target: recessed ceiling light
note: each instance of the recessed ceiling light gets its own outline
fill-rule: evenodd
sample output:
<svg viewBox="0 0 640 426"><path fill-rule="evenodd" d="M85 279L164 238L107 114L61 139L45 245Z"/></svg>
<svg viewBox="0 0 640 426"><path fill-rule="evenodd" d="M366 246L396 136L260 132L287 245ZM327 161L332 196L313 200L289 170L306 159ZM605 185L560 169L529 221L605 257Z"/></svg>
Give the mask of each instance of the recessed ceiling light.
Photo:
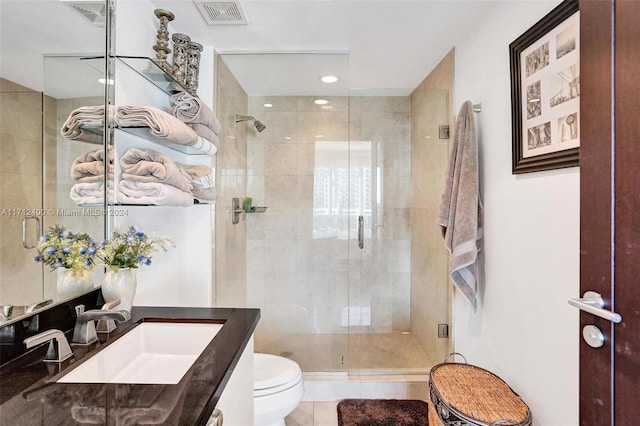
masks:
<svg viewBox="0 0 640 426"><path fill-rule="evenodd" d="M263 106L267 108L269 108L273 107L273 104L269 103L265 103Z"/></svg>
<svg viewBox="0 0 640 426"><path fill-rule="evenodd" d="M326 76L321 77L321 81L325 83L334 83L338 81L338 78L335 76L330 75L326 75Z"/></svg>
<svg viewBox="0 0 640 426"><path fill-rule="evenodd" d="M285 138L286 140L290 140L293 139L289 136L286 136Z"/></svg>
<svg viewBox="0 0 640 426"><path fill-rule="evenodd" d="M314 136L317 138L322 138L325 136L321 134L319 134Z"/></svg>
<svg viewBox="0 0 640 426"><path fill-rule="evenodd" d="M329 103L329 101L325 99L318 99L314 100L314 103L318 105L325 105Z"/></svg>

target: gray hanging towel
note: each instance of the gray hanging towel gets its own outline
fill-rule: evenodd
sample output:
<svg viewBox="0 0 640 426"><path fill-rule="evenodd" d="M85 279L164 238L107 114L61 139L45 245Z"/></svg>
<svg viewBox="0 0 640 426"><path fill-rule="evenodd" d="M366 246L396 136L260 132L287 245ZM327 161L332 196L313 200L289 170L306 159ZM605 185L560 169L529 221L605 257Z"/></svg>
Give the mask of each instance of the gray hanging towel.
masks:
<svg viewBox="0 0 640 426"><path fill-rule="evenodd" d="M457 118L454 138L451 149L448 163L446 180L440 202L437 219L437 223L442 229L445 246L451 254L449 265L449 274L456 287L464 294L475 310L477 306L476 296L477 278L477 256L482 244L482 205L479 195L479 185L478 150L472 103L467 100L462 106Z"/></svg>

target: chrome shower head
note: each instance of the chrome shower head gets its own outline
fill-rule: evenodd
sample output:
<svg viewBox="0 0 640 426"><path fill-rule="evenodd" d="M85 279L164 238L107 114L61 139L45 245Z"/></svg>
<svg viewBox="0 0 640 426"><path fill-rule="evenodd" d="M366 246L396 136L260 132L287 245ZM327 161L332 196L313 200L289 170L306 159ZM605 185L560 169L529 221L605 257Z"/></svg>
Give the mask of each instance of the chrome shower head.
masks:
<svg viewBox="0 0 640 426"><path fill-rule="evenodd" d="M258 132L261 132L266 129L266 125L263 124L263 123L256 119L252 116L248 116L236 114L235 121L236 123L244 121L252 121L254 124L254 126Z"/></svg>
<svg viewBox="0 0 640 426"><path fill-rule="evenodd" d="M260 132L261 132L266 129L266 125L265 125L261 122L259 120L255 120L254 123L254 125L257 131Z"/></svg>

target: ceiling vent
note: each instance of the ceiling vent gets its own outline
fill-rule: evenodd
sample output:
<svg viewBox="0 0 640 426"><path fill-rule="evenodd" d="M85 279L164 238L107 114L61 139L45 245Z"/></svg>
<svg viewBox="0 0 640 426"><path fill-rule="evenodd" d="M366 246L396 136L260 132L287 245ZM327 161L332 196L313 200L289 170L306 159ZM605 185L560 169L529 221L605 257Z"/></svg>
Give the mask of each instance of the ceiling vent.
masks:
<svg viewBox="0 0 640 426"><path fill-rule="evenodd" d="M93 24L104 28L106 20L106 4L105 0L60 0L79 12Z"/></svg>
<svg viewBox="0 0 640 426"><path fill-rule="evenodd" d="M194 0L194 2L208 25L230 25L247 24L246 16L239 1L234 1L214 2L210 1Z"/></svg>

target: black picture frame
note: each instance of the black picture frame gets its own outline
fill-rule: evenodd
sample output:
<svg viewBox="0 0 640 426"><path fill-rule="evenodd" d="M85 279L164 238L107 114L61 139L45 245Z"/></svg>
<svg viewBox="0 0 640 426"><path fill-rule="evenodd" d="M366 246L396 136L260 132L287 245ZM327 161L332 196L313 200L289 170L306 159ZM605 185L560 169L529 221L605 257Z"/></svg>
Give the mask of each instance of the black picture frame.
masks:
<svg viewBox="0 0 640 426"><path fill-rule="evenodd" d="M579 166L579 7L578 0L565 0L509 45L511 82L512 124L512 174L517 174Z"/></svg>

